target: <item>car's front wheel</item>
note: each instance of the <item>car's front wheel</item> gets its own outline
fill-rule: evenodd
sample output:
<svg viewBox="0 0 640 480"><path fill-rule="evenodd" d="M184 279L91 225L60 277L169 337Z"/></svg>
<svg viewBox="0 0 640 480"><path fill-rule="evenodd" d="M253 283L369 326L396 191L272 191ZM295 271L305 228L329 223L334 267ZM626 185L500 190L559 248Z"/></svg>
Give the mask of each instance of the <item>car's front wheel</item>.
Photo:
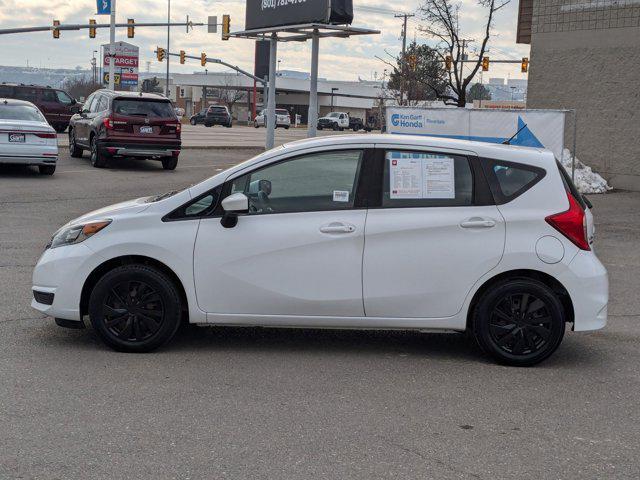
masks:
<svg viewBox="0 0 640 480"><path fill-rule="evenodd" d="M190 124L192 125L196 125L197 124L197 120L195 118L191 118L190 120Z"/></svg>
<svg viewBox="0 0 640 480"><path fill-rule="evenodd" d="M564 335L566 318L563 306L555 292L542 282L527 278L513 278L499 283L483 294L475 308L472 319L473 334L477 342L484 351L501 363L516 366L531 366L548 358L559 347Z"/></svg>
<svg viewBox="0 0 640 480"><path fill-rule="evenodd" d="M89 314L93 327L104 342L113 349L128 352L147 352L156 349L169 341L175 334L180 324L181 316L181 301L179 292L175 284L165 274L154 268L144 265L135 264L117 267L104 275L93 288L89 302Z"/></svg>

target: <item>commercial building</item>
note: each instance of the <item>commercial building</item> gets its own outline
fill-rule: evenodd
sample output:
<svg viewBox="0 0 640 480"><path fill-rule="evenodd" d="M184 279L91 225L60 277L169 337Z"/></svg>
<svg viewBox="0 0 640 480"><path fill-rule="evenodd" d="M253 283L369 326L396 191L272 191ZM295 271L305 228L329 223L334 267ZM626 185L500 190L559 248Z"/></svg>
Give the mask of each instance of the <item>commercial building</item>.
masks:
<svg viewBox="0 0 640 480"><path fill-rule="evenodd" d="M210 105L221 104L229 106L234 120L241 122L249 121L255 101L257 112L264 107L264 88L258 83L254 92L254 81L250 78L236 73L208 72L191 74L172 74L170 80L170 96L177 106L185 109L185 115L189 116ZM353 116L363 118L378 115L383 94L382 83L369 81L338 81L318 79L318 92L319 116L324 115L332 110L349 112ZM282 72L276 79L276 105L280 108L285 108L293 115L297 114L301 116L301 122L306 123L308 113L310 80L305 72ZM158 76L159 85L164 89L164 78Z"/></svg>
<svg viewBox="0 0 640 480"><path fill-rule="evenodd" d="M577 113L577 156L605 177L616 188L640 190L640 90L637 85L640 78L640 0L520 0L517 42L531 44L530 67L527 101L527 108L575 109ZM566 130L566 144L571 145L573 129L571 125Z"/></svg>

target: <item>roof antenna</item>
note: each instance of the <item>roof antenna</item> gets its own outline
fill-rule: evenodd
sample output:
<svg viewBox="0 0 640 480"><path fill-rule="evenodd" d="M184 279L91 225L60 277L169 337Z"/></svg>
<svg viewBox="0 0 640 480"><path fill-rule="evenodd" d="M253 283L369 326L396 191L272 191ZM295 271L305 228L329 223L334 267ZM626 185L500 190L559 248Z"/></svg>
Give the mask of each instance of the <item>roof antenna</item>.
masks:
<svg viewBox="0 0 640 480"><path fill-rule="evenodd" d="M523 124L523 125L513 136L506 140L501 143L505 145L509 145L512 143L510 143L523 129L527 127L527 124Z"/></svg>

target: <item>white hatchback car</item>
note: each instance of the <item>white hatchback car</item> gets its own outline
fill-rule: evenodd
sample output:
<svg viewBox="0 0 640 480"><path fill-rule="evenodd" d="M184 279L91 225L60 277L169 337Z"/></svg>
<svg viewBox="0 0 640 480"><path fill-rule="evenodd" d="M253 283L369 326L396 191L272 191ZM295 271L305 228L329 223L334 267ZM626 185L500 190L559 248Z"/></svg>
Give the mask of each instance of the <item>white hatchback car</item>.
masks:
<svg viewBox="0 0 640 480"><path fill-rule="evenodd" d="M33 308L52 316L63 326L81 326L86 314L102 339L113 348L126 351L149 351L171 340L182 319L198 324L286 327L470 331L485 351L504 364L531 365L548 357L560 345L568 322L578 331L600 329L607 323L608 275L592 250L593 221L585 202L549 150L423 137L377 135L331 137L295 142L267 152L182 191L120 203L77 218L56 231L33 273Z"/></svg>

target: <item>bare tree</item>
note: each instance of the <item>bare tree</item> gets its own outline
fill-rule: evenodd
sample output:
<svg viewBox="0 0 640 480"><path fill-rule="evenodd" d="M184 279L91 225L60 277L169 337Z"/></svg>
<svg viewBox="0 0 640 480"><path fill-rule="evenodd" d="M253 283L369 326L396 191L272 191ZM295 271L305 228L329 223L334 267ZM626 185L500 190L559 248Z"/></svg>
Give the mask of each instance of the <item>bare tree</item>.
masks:
<svg viewBox="0 0 640 480"><path fill-rule="evenodd" d="M233 81L229 76L225 76L224 81L224 88L220 88L218 93L218 97L219 101L225 104L229 109L229 111L232 111L234 105L239 101L245 98L245 91L238 89L238 83Z"/></svg>
<svg viewBox="0 0 640 480"><path fill-rule="evenodd" d="M450 57L451 67L448 71L448 88L444 90L434 85L429 85L439 99L443 100L445 104L464 107L466 103L466 96L467 88L481 66L493 25L495 13L510 2L510 0L478 0L478 4L487 11L486 22L483 28L483 38L477 51L477 59L469 60L465 59L467 47L471 40L466 38L460 34L459 23L459 16L460 4L450 0L424 0L424 3L420 6L419 11L425 24L420 27L421 31L438 40L437 51L442 62L446 62L446 57ZM465 63L471 66L470 72L465 75L464 68Z"/></svg>
<svg viewBox="0 0 640 480"><path fill-rule="evenodd" d="M76 76L67 78L63 84L63 88L75 99L85 98L98 89L102 88L101 84L93 82L91 78L87 76Z"/></svg>

